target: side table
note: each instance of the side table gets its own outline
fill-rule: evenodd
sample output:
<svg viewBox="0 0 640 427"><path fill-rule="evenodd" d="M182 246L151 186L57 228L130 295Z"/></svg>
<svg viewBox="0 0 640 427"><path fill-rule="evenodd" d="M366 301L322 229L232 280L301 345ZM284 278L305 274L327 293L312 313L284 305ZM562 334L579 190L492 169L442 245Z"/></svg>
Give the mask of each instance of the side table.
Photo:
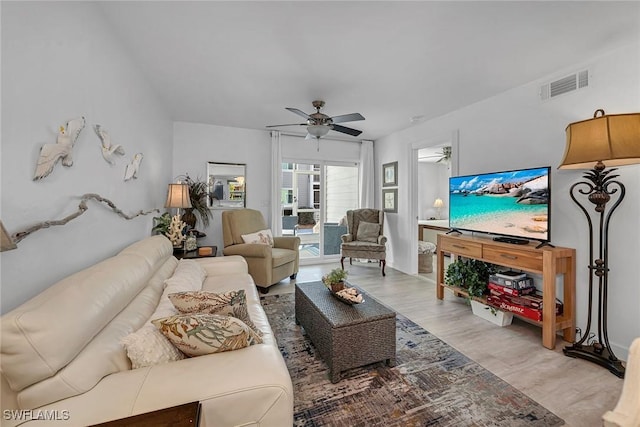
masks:
<svg viewBox="0 0 640 427"><path fill-rule="evenodd" d="M193 402L185 404L124 418L95 425L91 427L168 427L196 427L199 425L200 409L200 402Z"/></svg>
<svg viewBox="0 0 640 427"><path fill-rule="evenodd" d="M217 255L217 246L201 246L197 249L192 251L184 252L185 251L180 252L174 252L174 256L178 259L193 259L197 258L216 257ZM199 250L201 248L211 248L211 254L205 255L200 255Z"/></svg>

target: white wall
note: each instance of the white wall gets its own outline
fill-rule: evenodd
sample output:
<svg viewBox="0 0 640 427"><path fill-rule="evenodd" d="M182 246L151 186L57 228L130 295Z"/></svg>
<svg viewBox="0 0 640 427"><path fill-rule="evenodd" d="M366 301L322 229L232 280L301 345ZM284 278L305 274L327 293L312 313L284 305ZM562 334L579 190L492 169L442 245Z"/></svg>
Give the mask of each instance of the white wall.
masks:
<svg viewBox="0 0 640 427"><path fill-rule="evenodd" d="M10 234L41 221L59 219L77 210L79 197L86 193L97 193L110 200L127 214L162 207L171 175L171 122L144 78L106 24L94 4L78 2L2 2L2 76L1 219ZM2 312L8 311L67 275L114 254L128 244L151 234L153 214L127 221L97 202L89 202L89 211L66 225L41 230L22 240L16 250L0 254ZM51 175L38 182L31 181L40 149L44 143L55 143L58 126L78 116L86 116L86 125L73 150L74 164L70 169L58 164ZM127 156L112 167L102 158L99 140L92 128L94 124L101 124L109 131L114 141L123 145ZM137 151L145 154L137 180L123 181L125 164Z"/></svg>
<svg viewBox="0 0 640 427"><path fill-rule="evenodd" d="M187 173L193 178L206 179L207 162L236 163L246 164L246 207L261 211L268 225L270 225L270 210L271 196L270 192L271 166L271 139L268 131L256 130L201 124L181 122L175 122L173 129L174 140L173 161L173 177ZM221 210L213 210L214 217L207 229L201 230L208 235L198 241L198 245L214 245L218 247L218 254L222 254L223 242L221 223Z"/></svg>
<svg viewBox="0 0 640 427"><path fill-rule="evenodd" d="M406 189L409 181L407 164L411 144L459 129L459 171L460 175L508 169L552 165L552 244L577 248L577 325L584 329L587 315L588 243L586 219L568 195L569 187L581 177L582 171L556 171L562 158L565 144L565 128L569 123L590 118L596 109L602 108L610 114L640 111L640 48L637 44L618 49L605 56L589 60L481 102L376 141L376 170L380 170L382 164L397 160L399 164L399 190ZM609 337L617 356L624 358L631 340L640 335L640 291L637 278L638 253L640 253L640 166L626 166L619 169L620 180L627 185L626 198L614 215L610 230L610 248ZM408 221L408 199L401 196L397 215L387 215L387 234L393 255L391 266L406 272L414 272L416 267L410 263L409 248L404 237L415 231L413 222ZM591 70L590 87L544 102L539 100L538 91L541 84L586 67ZM376 186L381 188L378 176Z"/></svg>

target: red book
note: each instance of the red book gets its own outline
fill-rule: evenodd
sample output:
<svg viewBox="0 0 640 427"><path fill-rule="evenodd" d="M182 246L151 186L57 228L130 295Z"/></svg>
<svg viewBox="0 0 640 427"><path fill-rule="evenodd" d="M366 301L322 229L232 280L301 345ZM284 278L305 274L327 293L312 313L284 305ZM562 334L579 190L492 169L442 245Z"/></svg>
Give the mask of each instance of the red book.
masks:
<svg viewBox="0 0 640 427"><path fill-rule="evenodd" d="M530 319L538 321L542 321L542 310L537 310L533 308L513 304L499 297L491 296L491 295L487 297L487 302L491 305L504 311L511 312Z"/></svg>
<svg viewBox="0 0 640 427"><path fill-rule="evenodd" d="M542 295L532 295L514 296L506 294L503 294L498 291L490 289L490 295L496 297L500 298L504 301L511 304L523 306L532 308L538 310L543 310L543 299ZM555 306L556 314L563 314L563 303L557 300L556 299Z"/></svg>
<svg viewBox="0 0 640 427"><path fill-rule="evenodd" d="M492 282L488 282L488 289L496 291L501 293L501 294L513 296L518 296L534 294L536 290L535 286L519 289L512 288L507 286L503 286Z"/></svg>

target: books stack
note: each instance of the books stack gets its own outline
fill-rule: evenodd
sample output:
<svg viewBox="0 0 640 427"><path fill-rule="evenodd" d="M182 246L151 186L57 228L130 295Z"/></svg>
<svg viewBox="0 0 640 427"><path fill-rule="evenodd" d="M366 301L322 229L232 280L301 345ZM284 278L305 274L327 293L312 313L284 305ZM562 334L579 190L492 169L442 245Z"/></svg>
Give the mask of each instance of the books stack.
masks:
<svg viewBox="0 0 640 427"><path fill-rule="evenodd" d="M488 287L490 293L486 301L491 305L502 310L515 313L521 316L538 321L542 321L542 314L543 302L542 295L538 294L531 278L527 277L526 273L510 271L506 271L490 275ZM556 315L561 314L563 309L562 302L556 302Z"/></svg>

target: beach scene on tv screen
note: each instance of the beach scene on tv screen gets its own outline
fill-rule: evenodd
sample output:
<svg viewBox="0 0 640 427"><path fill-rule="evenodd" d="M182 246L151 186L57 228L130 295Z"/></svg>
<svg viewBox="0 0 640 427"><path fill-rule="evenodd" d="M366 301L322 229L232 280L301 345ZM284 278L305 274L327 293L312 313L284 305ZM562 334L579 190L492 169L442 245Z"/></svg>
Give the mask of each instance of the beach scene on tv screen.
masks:
<svg viewBox="0 0 640 427"><path fill-rule="evenodd" d="M549 203L550 199L548 168L540 168L456 177L450 178L450 210L449 227L502 235L507 235L539 240L548 240L549 216Z"/></svg>

